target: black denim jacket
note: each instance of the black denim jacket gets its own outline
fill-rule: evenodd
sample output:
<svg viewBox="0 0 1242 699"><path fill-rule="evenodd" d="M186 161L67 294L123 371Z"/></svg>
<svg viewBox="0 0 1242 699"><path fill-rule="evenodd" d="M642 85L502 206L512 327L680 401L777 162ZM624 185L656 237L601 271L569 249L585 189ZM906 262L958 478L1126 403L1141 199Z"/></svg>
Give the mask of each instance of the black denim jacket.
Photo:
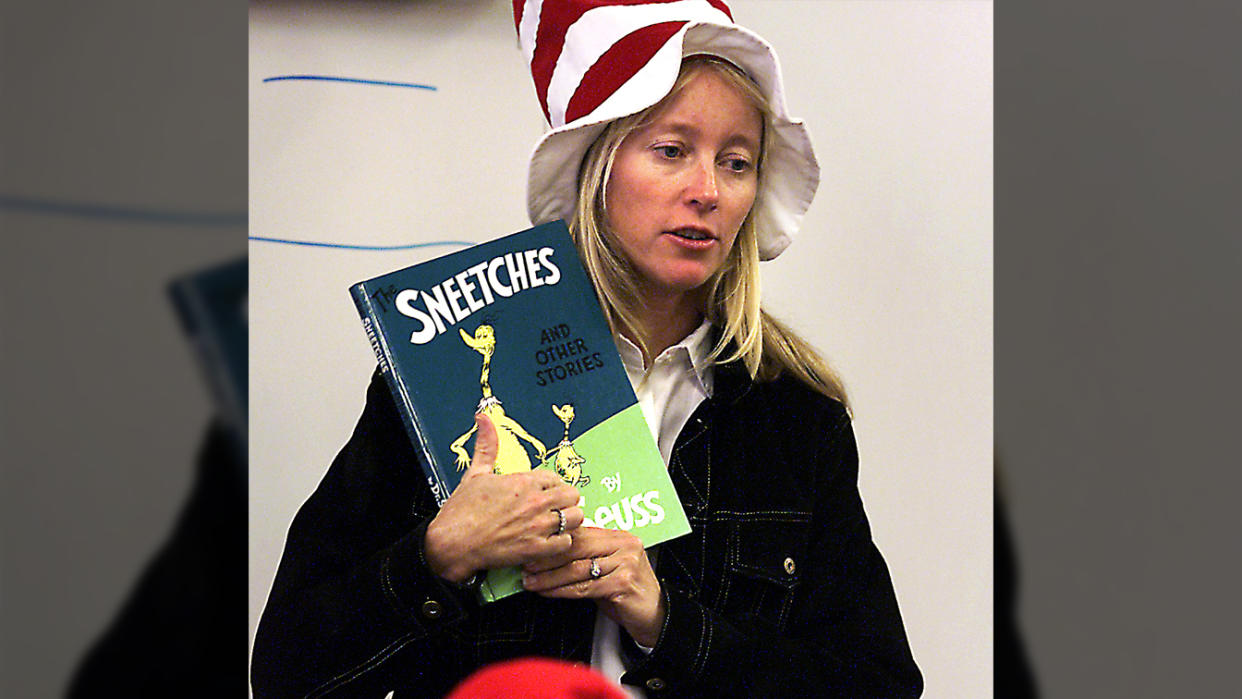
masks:
<svg viewBox="0 0 1242 699"><path fill-rule="evenodd" d="M648 656L637 655L622 681L642 688L652 697L917 697L923 681L911 655L886 566L873 543L857 488L857 453L849 417L842 406L788 378L755 384L736 366L717 367L714 396L700 405L676 441L669 469L694 531L659 547L655 560L669 612L657 644ZM365 408L353 435L292 524L273 588L256 634L251 674L255 697L386 697L441 697L476 667L501 659L535 654L589 662L595 609L591 601L548 600L525 592L485 606L476 602L473 592L435 577L422 558L422 539L435 507L382 376L374 376Z"/></svg>

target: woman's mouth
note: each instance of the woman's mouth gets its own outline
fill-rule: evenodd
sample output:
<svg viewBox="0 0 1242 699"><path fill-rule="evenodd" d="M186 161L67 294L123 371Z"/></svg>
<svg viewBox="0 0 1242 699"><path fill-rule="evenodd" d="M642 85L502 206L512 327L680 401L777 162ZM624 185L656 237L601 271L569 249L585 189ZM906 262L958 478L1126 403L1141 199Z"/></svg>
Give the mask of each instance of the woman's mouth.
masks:
<svg viewBox="0 0 1242 699"><path fill-rule="evenodd" d="M681 229L669 231L670 234L683 239L693 241L703 241L712 239L712 236L704 230L689 228L691 229Z"/></svg>

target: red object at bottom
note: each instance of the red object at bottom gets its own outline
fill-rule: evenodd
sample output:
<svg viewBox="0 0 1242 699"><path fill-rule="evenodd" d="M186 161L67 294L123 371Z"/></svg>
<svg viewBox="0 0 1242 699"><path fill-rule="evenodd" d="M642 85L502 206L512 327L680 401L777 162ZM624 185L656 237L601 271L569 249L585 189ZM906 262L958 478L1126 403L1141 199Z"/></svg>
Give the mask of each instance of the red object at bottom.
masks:
<svg viewBox="0 0 1242 699"><path fill-rule="evenodd" d="M496 663L480 669L465 679L445 699L511 699L515 697L538 699L628 699L628 695L598 672L585 665L546 658L523 658Z"/></svg>

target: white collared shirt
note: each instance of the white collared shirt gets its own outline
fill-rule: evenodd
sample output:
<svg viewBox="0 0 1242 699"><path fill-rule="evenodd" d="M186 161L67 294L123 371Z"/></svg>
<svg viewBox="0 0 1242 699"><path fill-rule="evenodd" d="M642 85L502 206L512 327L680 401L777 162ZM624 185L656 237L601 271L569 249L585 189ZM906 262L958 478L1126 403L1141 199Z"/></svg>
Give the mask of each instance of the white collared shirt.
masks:
<svg viewBox="0 0 1242 699"><path fill-rule="evenodd" d="M614 336L627 375L635 391L641 409L667 468L675 441L691 415L701 402L712 395L713 373L707 358L711 348L709 322L705 322L680 342L666 349L655 358L650 367L644 367L642 353L634 343L619 334ZM591 666L618 684L624 670L618 624L597 611L592 650ZM646 695L638 688L622 685L632 698L643 699Z"/></svg>

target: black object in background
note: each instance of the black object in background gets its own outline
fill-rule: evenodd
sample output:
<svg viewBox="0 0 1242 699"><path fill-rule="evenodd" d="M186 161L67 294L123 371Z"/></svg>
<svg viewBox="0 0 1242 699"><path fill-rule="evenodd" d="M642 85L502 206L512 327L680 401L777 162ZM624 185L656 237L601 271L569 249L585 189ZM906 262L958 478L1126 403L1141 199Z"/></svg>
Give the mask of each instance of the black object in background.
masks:
<svg viewBox="0 0 1242 699"><path fill-rule="evenodd" d="M108 630L89 652L75 674L68 693L69 699L162 696L191 697L245 697L247 676L247 585L246 468L239 460L231 432L217 421L210 426L198 456L196 478L189 500L169 539L148 567Z"/></svg>
<svg viewBox="0 0 1242 699"><path fill-rule="evenodd" d="M170 299L215 400L218 418L210 426L198 455L194 487L169 539L149 565L112 624L87 654L70 685L68 697L157 696L241 696L246 679L247 493L248 326L247 321L248 261L243 257L178 277L168 285Z"/></svg>
<svg viewBox="0 0 1242 699"><path fill-rule="evenodd" d="M1038 694L1018 622L1018 593L1019 585L1018 568L1003 497L998 490L994 495L994 680L995 696L1007 699L1034 699Z"/></svg>

